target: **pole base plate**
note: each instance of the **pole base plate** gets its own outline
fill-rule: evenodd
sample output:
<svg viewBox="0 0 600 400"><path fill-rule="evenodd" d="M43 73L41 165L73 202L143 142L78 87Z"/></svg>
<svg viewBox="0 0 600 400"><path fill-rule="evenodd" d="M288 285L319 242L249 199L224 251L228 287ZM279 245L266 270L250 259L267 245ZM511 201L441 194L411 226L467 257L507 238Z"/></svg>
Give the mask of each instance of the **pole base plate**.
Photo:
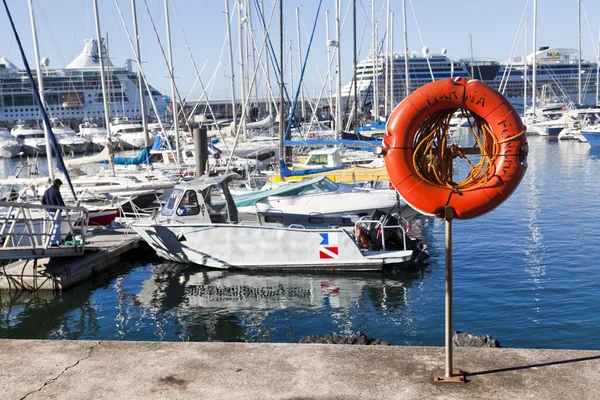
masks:
<svg viewBox="0 0 600 400"><path fill-rule="evenodd" d="M449 378L445 376L445 370L441 370L437 370L434 376L434 383L458 383L462 384L467 382L465 376L465 372L461 370L454 370Z"/></svg>

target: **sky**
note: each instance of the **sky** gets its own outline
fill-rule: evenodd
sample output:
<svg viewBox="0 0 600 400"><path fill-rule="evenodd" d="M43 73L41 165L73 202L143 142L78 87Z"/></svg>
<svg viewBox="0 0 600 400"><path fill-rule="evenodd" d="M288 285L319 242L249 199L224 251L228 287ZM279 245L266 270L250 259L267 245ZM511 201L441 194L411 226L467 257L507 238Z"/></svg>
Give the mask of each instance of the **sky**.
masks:
<svg viewBox="0 0 600 400"><path fill-rule="evenodd" d="M470 34L474 57L489 57L504 61L509 59L514 42L513 56L521 56L526 50L522 17L527 18L527 51L531 52L533 45L533 0L411 0L407 0L407 30L409 51L419 51L426 45L431 54L439 54L444 47L451 58L470 58ZM231 99L231 77L225 8L226 0L168 0L175 79L182 97L196 101L203 95L192 63L193 58L210 99ZM51 68L63 68L82 51L84 39L96 37L93 0L33 0L41 57L49 57ZM143 69L149 83L164 94L171 95L167 64L157 40L150 16L153 20L165 53L167 48L164 0L136 0ZM296 92L299 75L299 65L303 64L320 0L283 0L285 82L291 92ZM577 0L552 1L538 0L537 46L577 48ZM336 0L322 0L304 76L305 89L309 95L318 96L324 86L324 95L328 97L329 83L324 84L328 66L326 26L326 11L329 11L329 38L335 39ZM127 59L135 59L116 5L120 7L129 32L133 35L131 0L98 0L102 37L108 35L110 58L114 65L123 66ZM275 54L279 58L279 4L274 0L240 0L250 5L249 10L243 7L243 12L250 15L243 29L252 29L256 43L249 46L258 59L264 34L255 5L263 3L266 21L273 11L269 32ZM582 0L581 37L583 59L594 61L600 28L600 0ZM341 16L340 52L341 56L340 78L343 86L352 79L353 45L352 0L340 0ZM33 45L29 15L28 0L6 0L13 17L30 65L34 65ZM372 0L357 0L357 49L359 61L367 56L372 41L371 8ZM23 64L3 6L0 10L1 55L22 68ZM238 0L229 0L236 94L240 98L240 73L238 37ZM402 0L390 0L390 13L394 15L393 32L393 51L404 52ZM379 41L386 36L387 0L375 0L374 5ZM255 75L260 97L266 94L266 78L262 69ZM303 59L299 62L296 20L296 8L300 17L300 47ZM278 88L271 69L270 81L276 96ZM335 74L335 57L330 70ZM250 79L255 71L248 68Z"/></svg>

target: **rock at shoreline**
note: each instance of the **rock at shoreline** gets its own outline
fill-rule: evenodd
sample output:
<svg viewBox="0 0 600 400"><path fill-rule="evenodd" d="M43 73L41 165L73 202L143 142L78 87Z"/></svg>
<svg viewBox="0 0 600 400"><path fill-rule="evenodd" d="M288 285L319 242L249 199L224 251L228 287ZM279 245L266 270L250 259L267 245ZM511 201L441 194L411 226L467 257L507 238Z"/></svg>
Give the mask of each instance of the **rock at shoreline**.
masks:
<svg viewBox="0 0 600 400"><path fill-rule="evenodd" d="M483 347L500 348L501 346L498 340L488 335L483 336L472 334L465 332L455 331L453 337L453 345L456 347Z"/></svg>
<svg viewBox="0 0 600 400"><path fill-rule="evenodd" d="M373 338L369 338L362 332L358 331L350 336L340 336L336 334L333 335L329 334L323 336L319 335L312 335L301 338L299 342L301 344L339 344L362 345L391 345L388 342Z"/></svg>

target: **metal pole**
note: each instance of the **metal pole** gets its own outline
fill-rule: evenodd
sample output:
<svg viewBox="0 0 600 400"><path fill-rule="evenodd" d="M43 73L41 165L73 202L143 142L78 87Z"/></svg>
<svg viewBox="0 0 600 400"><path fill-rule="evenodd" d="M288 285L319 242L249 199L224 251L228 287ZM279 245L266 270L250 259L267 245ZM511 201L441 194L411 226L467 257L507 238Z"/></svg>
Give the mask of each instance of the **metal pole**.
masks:
<svg viewBox="0 0 600 400"><path fill-rule="evenodd" d="M452 207L446 206L444 210L445 228L445 319L445 369L443 374L439 370L434 378L434 382L443 383L443 382L454 383L465 383L465 377L463 372L453 370L453 360L452 307L452 269L453 265L452 260L452 223L454 215L454 211Z"/></svg>
<svg viewBox="0 0 600 400"><path fill-rule="evenodd" d="M445 279L445 377L448 378L452 376L453 368L453 356L452 329L452 229L453 211L452 207L447 206L445 209L445 270L446 274Z"/></svg>
<svg viewBox="0 0 600 400"><path fill-rule="evenodd" d="M341 13L341 0L336 0L336 35L337 45L336 52L337 60L336 77L337 81L336 86L336 115L335 138L336 140L340 138L342 129L342 112L341 89L341 54L340 50L341 38L341 29L340 25Z"/></svg>
<svg viewBox="0 0 600 400"><path fill-rule="evenodd" d="M471 78L474 79L475 79L474 72L474 66L473 53L472 36L473 35L469 34L470 42L470 50L471 68Z"/></svg>
<svg viewBox="0 0 600 400"><path fill-rule="evenodd" d="M578 104L581 105L583 101L582 96L582 89L581 66L581 0L578 0L578 50L577 48L578 54Z"/></svg>
<svg viewBox="0 0 600 400"><path fill-rule="evenodd" d="M390 51L390 0L387 0L386 28L386 49L384 53L384 83L384 116L387 116L388 114L389 81L389 75L390 67L389 69Z"/></svg>
<svg viewBox="0 0 600 400"><path fill-rule="evenodd" d="M29 7L31 24L35 58L38 84L38 90L43 107L46 108L46 102L44 94L44 88L42 72L39 55L38 40L35 21L32 0L29 0ZM49 180L54 181L54 175L52 157L52 150L49 137L48 127L44 124L44 128L46 147L46 153L48 168Z"/></svg>
<svg viewBox="0 0 600 400"><path fill-rule="evenodd" d="M537 46L536 42L537 38L537 0L534 0L533 7L533 49L532 58L533 56L532 65L532 117L535 117L536 112L537 90L536 84L537 76Z"/></svg>
<svg viewBox="0 0 600 400"><path fill-rule="evenodd" d="M373 116L374 120L378 120L378 84L377 61L377 54L376 33L375 10L375 0L371 0L371 8L372 14L371 18L372 28L372 61L372 104Z"/></svg>
<svg viewBox="0 0 600 400"><path fill-rule="evenodd" d="M103 101L105 121L105 126L107 133L107 144L110 149L111 143L110 121L109 102L106 86L106 79L104 67L104 54L100 30L97 0L93 0L96 30L96 42L100 65L101 82L103 97ZM110 169L114 176L114 154L110 151L109 164Z"/></svg>
<svg viewBox="0 0 600 400"><path fill-rule="evenodd" d="M394 44L394 13L392 12L390 16L390 61L390 87L389 91L390 95L390 115L393 110L395 106L395 102L394 91L395 90L394 81L395 60L393 48Z"/></svg>
<svg viewBox="0 0 600 400"><path fill-rule="evenodd" d="M241 103L242 107L244 107L246 103L246 96L245 73L244 50L244 43L243 38L244 33L243 24L246 20L242 16L242 10L243 6L241 0L238 0L238 32L239 54L240 71L241 83ZM243 109L241 114L245 117L241 122L242 126L243 139L247 141L247 128L245 114Z"/></svg>
<svg viewBox="0 0 600 400"><path fill-rule="evenodd" d="M233 52L231 38L231 30L229 8L229 0L225 0L225 8L227 31L227 38L229 50L229 59L231 78L232 100L232 115L234 126L236 126L236 116L237 118L235 99L235 76L233 60Z"/></svg>
<svg viewBox="0 0 600 400"><path fill-rule="evenodd" d="M301 69L302 57L301 41L300 28L300 20L299 9L297 6L296 11L296 20L298 48L298 58ZM306 117L305 105L304 92L301 87L300 93L301 109L302 121L304 121Z"/></svg>
<svg viewBox="0 0 600 400"><path fill-rule="evenodd" d="M524 118L526 116L527 106L527 58L526 60L527 54L527 43L528 37L527 39L528 29L528 21L529 20L525 19L525 41L524 48L525 46L524 53L524 64L523 62L524 68L524 87L523 114Z"/></svg>
<svg viewBox="0 0 600 400"><path fill-rule="evenodd" d="M356 8L356 0L353 0L353 80L354 102L354 129L358 128L358 108L359 102L357 84L357 41L356 28L357 24L356 19L357 15Z"/></svg>
<svg viewBox="0 0 600 400"><path fill-rule="evenodd" d="M326 18L325 16L326 26L326 34L327 56L328 64L327 74L327 78L329 85L329 116L334 115L332 114L333 102L333 79L331 73L331 62L332 64L331 55L331 50L329 28L329 12L327 9L325 12Z"/></svg>
<svg viewBox="0 0 600 400"><path fill-rule="evenodd" d="M279 135L280 137L279 146L280 152L279 150L280 161L286 162L286 159L284 143L285 138L284 115L284 48L283 25L283 0L279 0L280 9L279 11L280 27L279 31L280 37L280 56L279 65L280 69L279 74L280 93L279 114Z"/></svg>
<svg viewBox="0 0 600 400"><path fill-rule="evenodd" d="M144 87L142 83L143 79L141 65L141 60L139 38L137 19L136 6L136 0L131 0L132 7L132 11L134 26L134 34L136 42L136 55L138 66L138 81L140 96L140 103L141 111L142 123L144 134L144 141L145 147L149 147L150 143L147 123L146 116L146 99Z"/></svg>
<svg viewBox="0 0 600 400"><path fill-rule="evenodd" d="M599 105L599 99L600 79L600 31L599 29L598 49L597 57L596 64L597 62L596 75L596 98L595 105Z"/></svg>
<svg viewBox="0 0 600 400"><path fill-rule="evenodd" d="M408 49L407 26L406 0L403 0L403 12L404 46L404 55L405 77L405 96L407 98L410 93L409 66L408 57Z"/></svg>
<svg viewBox="0 0 600 400"><path fill-rule="evenodd" d="M171 78L171 90L173 113L173 124L175 133L176 155L176 160L178 165L182 164L181 163L180 144L179 136L178 113L178 109L175 88L175 78L174 73L172 51L170 31L168 0L164 0L165 14L165 19L167 27L167 36L169 59L169 66Z"/></svg>

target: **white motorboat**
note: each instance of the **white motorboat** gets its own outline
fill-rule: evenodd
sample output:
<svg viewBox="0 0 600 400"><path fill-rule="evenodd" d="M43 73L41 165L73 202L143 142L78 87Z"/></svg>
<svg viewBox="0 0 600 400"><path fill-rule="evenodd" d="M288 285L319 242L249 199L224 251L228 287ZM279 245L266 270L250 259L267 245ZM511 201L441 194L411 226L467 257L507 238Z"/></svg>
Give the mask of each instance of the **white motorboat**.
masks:
<svg viewBox="0 0 600 400"><path fill-rule="evenodd" d="M99 147L103 147L106 145L106 141L107 133L106 128L99 126L95 122L88 120L84 120L79 126L79 131L78 136L82 137L95 145Z"/></svg>
<svg viewBox="0 0 600 400"><path fill-rule="evenodd" d="M110 131L111 129L111 135L114 139L114 140L119 142L119 146L123 149L139 149L144 147L145 143L145 136L144 134L143 125L138 121L129 120L126 116L122 118L116 118L111 124ZM154 133L150 131L148 132L150 143L152 143L154 139Z"/></svg>
<svg viewBox="0 0 600 400"><path fill-rule="evenodd" d="M8 130L0 127L0 158L9 158L16 157L22 149L22 144L13 138Z"/></svg>
<svg viewBox="0 0 600 400"><path fill-rule="evenodd" d="M216 177L203 177L192 185L175 187L159 216L136 222L131 226L160 256L168 260L224 269L237 268L245 269L314 270L328 270L357 271L380 270L387 266L416 261L426 256L425 246L418 241L409 237L402 225L386 225L387 216L375 221L363 220L357 223L354 229L326 228L307 229L302 226L278 226L239 224L238 212L227 185L237 174L230 174ZM212 196L216 193L226 199L223 204L213 203Z"/></svg>
<svg viewBox="0 0 600 400"><path fill-rule="evenodd" d="M60 120L53 118L51 121L52 131L61 147L64 154L82 153L86 151L90 143L90 141L86 138L78 136L73 129L66 125Z"/></svg>
<svg viewBox="0 0 600 400"><path fill-rule="evenodd" d="M328 226L353 225L358 218L372 215L376 211L389 213L396 209L402 218L408 219L413 217L418 213L399 197L395 190L386 189L372 190L358 189L351 186L334 183L324 176L289 183L272 190L266 190L235 196L234 201L240 214L253 215L265 222L278 222L283 225L295 224ZM304 216L304 220L299 217Z"/></svg>
<svg viewBox="0 0 600 400"><path fill-rule="evenodd" d="M32 124L27 124L20 120L11 130L11 135L22 144L22 150L27 155L46 155L46 144L45 135L43 129L36 127Z"/></svg>

